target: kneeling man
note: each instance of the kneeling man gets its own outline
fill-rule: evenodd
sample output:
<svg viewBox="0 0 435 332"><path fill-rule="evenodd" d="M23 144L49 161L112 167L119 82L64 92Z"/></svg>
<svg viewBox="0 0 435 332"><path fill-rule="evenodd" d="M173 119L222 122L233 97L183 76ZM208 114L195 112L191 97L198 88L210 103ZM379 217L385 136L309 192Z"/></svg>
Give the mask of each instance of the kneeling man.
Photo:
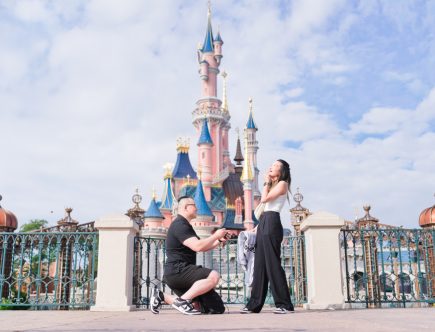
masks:
<svg viewBox="0 0 435 332"><path fill-rule="evenodd" d="M150 309L153 313L157 314L163 302L169 304L182 313L188 315L195 315L203 313L218 314L224 313L225 307L221 298L214 290L218 283L220 278L218 272L198 265L196 265L196 253L208 251L226 242L227 231L223 228L219 229L209 237L204 239L200 239L190 223L192 219L196 218L197 209L194 200L188 196L179 197L178 204L178 215L171 224L168 230L166 242L166 252L167 258L165 266L163 279L178 297L166 294L154 288L150 301ZM199 309L195 308L194 303L199 303Z"/></svg>

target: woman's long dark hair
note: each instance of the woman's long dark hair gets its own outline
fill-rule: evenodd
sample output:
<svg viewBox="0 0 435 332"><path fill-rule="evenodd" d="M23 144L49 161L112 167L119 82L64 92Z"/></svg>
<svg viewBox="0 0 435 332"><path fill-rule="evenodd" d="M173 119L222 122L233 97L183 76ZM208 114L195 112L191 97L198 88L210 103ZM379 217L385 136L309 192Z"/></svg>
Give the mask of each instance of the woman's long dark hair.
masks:
<svg viewBox="0 0 435 332"><path fill-rule="evenodd" d="M291 181L290 167L289 164L284 160L280 159L276 160L279 161L281 164L280 175L278 181L284 181L288 183L288 191L292 192L291 191L290 189Z"/></svg>

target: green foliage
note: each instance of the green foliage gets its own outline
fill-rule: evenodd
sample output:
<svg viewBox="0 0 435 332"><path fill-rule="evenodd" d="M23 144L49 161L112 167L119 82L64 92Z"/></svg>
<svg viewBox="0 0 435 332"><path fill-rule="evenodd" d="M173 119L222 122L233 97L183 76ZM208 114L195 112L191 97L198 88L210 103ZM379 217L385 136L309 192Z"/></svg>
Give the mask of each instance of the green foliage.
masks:
<svg viewBox="0 0 435 332"><path fill-rule="evenodd" d="M21 226L19 231L22 232L28 232L38 230L47 226L49 222L43 219L33 219L26 223Z"/></svg>
<svg viewBox="0 0 435 332"><path fill-rule="evenodd" d="M0 310L28 310L30 307L30 305L22 305L20 306L12 305L18 302L17 299L18 295L15 289L12 292L12 298L2 298L0 302ZM20 292L20 298L19 303L26 303L27 301L27 294L24 292Z"/></svg>

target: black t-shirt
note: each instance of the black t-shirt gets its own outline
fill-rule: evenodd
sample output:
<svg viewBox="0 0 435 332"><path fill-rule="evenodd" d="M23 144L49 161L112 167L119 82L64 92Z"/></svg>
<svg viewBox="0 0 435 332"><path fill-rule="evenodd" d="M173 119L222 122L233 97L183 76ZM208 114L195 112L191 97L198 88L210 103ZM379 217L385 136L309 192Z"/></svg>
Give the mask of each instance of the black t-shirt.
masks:
<svg viewBox="0 0 435 332"><path fill-rule="evenodd" d="M171 224L167 232L166 245L166 252L167 258L165 268L165 274L178 273L178 266L183 265L196 264L196 252L182 244L187 239L193 237L199 238L190 223L185 218L178 214L176 218Z"/></svg>

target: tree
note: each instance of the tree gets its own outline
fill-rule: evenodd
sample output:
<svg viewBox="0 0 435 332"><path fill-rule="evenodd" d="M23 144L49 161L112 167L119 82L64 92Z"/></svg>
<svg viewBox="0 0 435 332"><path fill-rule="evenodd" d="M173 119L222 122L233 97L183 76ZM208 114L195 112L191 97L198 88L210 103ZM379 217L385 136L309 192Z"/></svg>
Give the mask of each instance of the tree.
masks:
<svg viewBox="0 0 435 332"><path fill-rule="evenodd" d="M26 223L21 226L19 231L22 232L28 232L36 230L38 230L47 226L49 222L43 219L31 219L30 221Z"/></svg>

